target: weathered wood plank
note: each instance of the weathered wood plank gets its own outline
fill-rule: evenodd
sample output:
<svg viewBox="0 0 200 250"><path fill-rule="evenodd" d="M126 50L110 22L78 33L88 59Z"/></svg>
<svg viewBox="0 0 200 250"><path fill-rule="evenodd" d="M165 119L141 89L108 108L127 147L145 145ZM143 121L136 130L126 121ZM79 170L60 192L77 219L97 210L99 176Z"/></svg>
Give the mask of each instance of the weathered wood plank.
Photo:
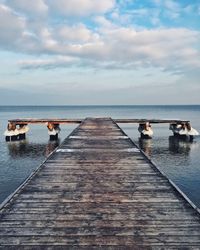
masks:
<svg viewBox="0 0 200 250"><path fill-rule="evenodd" d="M82 122L82 119L55 119L57 118L49 119L42 119L38 118L40 119L35 118L37 119L31 118L24 118L22 119L12 119L8 120L9 122L17 124L32 124L52 122L57 123L73 123L78 124Z"/></svg>
<svg viewBox="0 0 200 250"><path fill-rule="evenodd" d="M181 122L185 123L190 121L188 120L172 119L115 119L113 120L117 123L144 123L149 122L153 124L157 124L160 123L164 124L173 123L183 123Z"/></svg>
<svg viewBox="0 0 200 250"><path fill-rule="evenodd" d="M175 228L185 228L183 229L190 228L199 227L199 222L195 220L188 220L176 219L172 221L166 220L149 220L148 223L144 220L134 219L136 220L105 220L99 219L91 221L81 220L73 220L73 224L71 220L36 220L11 220L6 219L6 220L2 219L1 222L1 227L12 227L10 228L21 227L35 228L40 227L53 227L57 228L62 227L60 228L67 227L84 227L88 226L93 227L106 227L112 229L112 227L124 227L128 228L128 227L132 228L139 227L144 228L148 227L155 228L173 228L174 230L178 230Z"/></svg>
<svg viewBox="0 0 200 250"><path fill-rule="evenodd" d="M70 236L72 235L64 236L17 236L19 237L13 236L1 236L0 240L0 244L9 245L34 245L36 246L41 244L48 245L62 245L73 246L71 245L80 246L108 246L135 246L133 245L142 246L171 246L169 245L176 246L199 246L200 242L199 236L182 236L174 235L174 236L162 234L150 235L145 236L139 235L135 235L131 236L123 235L107 236L109 235L99 236L98 235L92 236L93 235L85 236L81 236L77 234Z"/></svg>
<svg viewBox="0 0 200 250"><path fill-rule="evenodd" d="M18 124L22 124L26 123L26 124L30 123L34 124L35 123L44 123L48 122L61 123L80 123L84 120L82 119L58 119L54 118L50 119L44 118L45 119L37 118L36 119L30 118L26 118L28 119L23 118L21 119L11 119L7 121ZM148 122L153 123L176 123L189 122L189 120L171 119L115 119L113 120L117 123L144 123ZM92 129L96 129L96 126L92 124L94 124L95 123L90 123L91 125L82 126L87 128L89 127L92 131ZM112 129L113 127L108 125L106 126L101 126L102 128L107 129Z"/></svg>
<svg viewBox="0 0 200 250"><path fill-rule="evenodd" d="M47 228L49 227L37 228L26 228L26 231L21 228L14 228L6 227L0 228L0 236L4 236L5 234L8 236L31 236L29 235L36 236L61 236L65 237L72 236L94 236L98 234L102 236L133 236L137 234L139 238L139 236L158 236L163 233L163 235L167 233L169 237L172 236L184 236L184 238L187 231L185 228L180 228L180 226L178 231L173 228L167 228L167 227L155 229L156 228L143 227L141 232L138 228L126 227L112 227L111 231L109 227L75 227L67 226L69 227L58 228L54 227ZM196 236L200 236L200 226L199 231L193 230L196 227L190 227L190 237Z"/></svg>
<svg viewBox="0 0 200 250"><path fill-rule="evenodd" d="M56 249L56 247L75 249L121 249L157 249L182 249L183 245L189 249L200 247L200 216L170 183L140 152L137 148L112 119L107 118L99 119L90 118L83 121L76 119L75 122L82 122L79 126L28 180L21 187L4 206L0 213L0 246L22 249L46 249ZM132 120L118 120L118 122L142 122L136 119ZM33 123L48 121L44 119L39 121L33 119ZM58 123L74 122L66 119ZM154 123L170 121L150 120ZM26 122L20 119L16 122Z"/></svg>

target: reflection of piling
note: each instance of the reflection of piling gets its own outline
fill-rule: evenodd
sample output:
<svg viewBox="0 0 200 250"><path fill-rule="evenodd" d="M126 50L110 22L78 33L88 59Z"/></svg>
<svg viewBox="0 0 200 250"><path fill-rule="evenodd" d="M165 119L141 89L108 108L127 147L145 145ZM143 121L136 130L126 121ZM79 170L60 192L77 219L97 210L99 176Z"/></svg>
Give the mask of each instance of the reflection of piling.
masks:
<svg viewBox="0 0 200 250"><path fill-rule="evenodd" d="M173 153L174 154L183 154L184 156L189 155L191 148L192 144L193 146L192 142L186 141L183 139L181 139L177 136L169 136L169 151Z"/></svg>
<svg viewBox="0 0 200 250"><path fill-rule="evenodd" d="M148 157L151 157L152 151L152 140L148 139L150 140L147 139L139 138L139 146L144 152Z"/></svg>
<svg viewBox="0 0 200 250"><path fill-rule="evenodd" d="M30 158L36 158L41 156L45 156L47 157L60 143L60 141L49 142L46 144L47 143L40 144L42 143L29 143L28 141L24 140L23 141L9 142L7 144L8 148L9 156L15 159L16 158L24 157L25 156L29 155Z"/></svg>

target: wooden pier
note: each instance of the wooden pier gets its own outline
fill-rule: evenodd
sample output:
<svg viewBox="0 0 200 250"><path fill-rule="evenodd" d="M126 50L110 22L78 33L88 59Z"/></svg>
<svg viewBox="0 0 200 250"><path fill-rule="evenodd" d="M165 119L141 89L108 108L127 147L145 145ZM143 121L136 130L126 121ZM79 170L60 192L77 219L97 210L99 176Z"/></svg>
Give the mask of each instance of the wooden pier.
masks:
<svg viewBox="0 0 200 250"><path fill-rule="evenodd" d="M0 248L5 249L115 249L200 249L200 217L198 209L185 197L181 193L170 180L165 177L149 159L145 156L111 118L88 118L83 121L27 180L18 188L14 194L3 203L0 215Z"/></svg>

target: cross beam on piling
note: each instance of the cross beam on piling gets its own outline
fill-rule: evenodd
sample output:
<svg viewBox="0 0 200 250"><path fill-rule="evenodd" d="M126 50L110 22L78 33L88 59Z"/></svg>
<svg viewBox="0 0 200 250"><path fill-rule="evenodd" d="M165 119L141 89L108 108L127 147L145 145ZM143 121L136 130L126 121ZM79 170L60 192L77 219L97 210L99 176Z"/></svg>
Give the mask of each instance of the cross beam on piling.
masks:
<svg viewBox="0 0 200 250"><path fill-rule="evenodd" d="M3 203L0 214L0 246L15 249L33 249L58 249L64 248L81 249L165 249L200 248L200 218L199 211L191 201L176 188L175 184L162 174L158 169L138 148L116 123L110 118L95 119L89 118L84 120L25 182Z"/></svg>
<svg viewBox="0 0 200 250"><path fill-rule="evenodd" d="M72 123L78 124L80 123L84 120L82 119L59 119L55 118L47 119L41 119L35 118L37 119L29 118L25 119L25 118L23 119L14 119L8 120L8 122L13 123L17 125L24 124L29 124L49 123L65 124ZM164 124L179 124L191 122L189 120L171 119L112 119L117 123L136 123L140 124L150 122L148 123L157 124L159 123Z"/></svg>
<svg viewBox="0 0 200 250"><path fill-rule="evenodd" d="M157 124L159 123L164 124L169 123L174 134L179 136L179 133L181 129L185 130L181 132L183 132L184 136L180 136L183 139L192 141L193 140L193 136L198 134L198 132L191 127L190 123L191 122L187 120L169 119L115 119L113 120L117 123L128 123L132 124L136 123L140 124L138 129L140 133L141 138L147 139L151 139L153 134L153 130L151 124ZM5 133L6 137L6 141L18 140L19 136L14 135L19 131L16 129L12 130L12 128L16 128L16 126L24 126L30 124L38 124L43 123L47 124L48 131L49 137L50 135L50 140L57 140L60 129L59 125L61 124L65 124L74 123L79 124L84 120L80 119L59 119L55 118L49 119L41 119L25 118L23 119L15 119L9 120L8 127L7 131ZM20 138L25 138L25 135L24 136ZM11 128L11 132L10 130L9 128Z"/></svg>
<svg viewBox="0 0 200 250"><path fill-rule="evenodd" d="M58 140L58 135L60 132L60 124L67 124L74 123L79 124L84 120L80 119L59 119L55 118L49 119L42 119L24 118L22 119L13 119L8 121L7 129L4 134L5 136L5 140L8 141L24 140L26 138L27 126L29 124L38 124L43 123L47 125L50 140ZM163 124L170 123L170 129L174 134L176 136L183 140L188 140L193 141L194 136L199 135L198 131L191 127L190 121L186 120L168 119L113 119L117 123L128 123L132 124L137 123L139 124L138 130L140 133L141 138L148 139L152 139L153 133L152 124L156 124L160 123Z"/></svg>
<svg viewBox="0 0 200 250"><path fill-rule="evenodd" d="M49 119L42 119L34 118L36 119L30 118L26 118L28 119L16 119L8 120L9 123L13 123L17 125L24 124L32 124L49 123L53 123L60 124L67 123L65 124L71 123L78 124L82 122L82 119L59 119L55 118Z"/></svg>

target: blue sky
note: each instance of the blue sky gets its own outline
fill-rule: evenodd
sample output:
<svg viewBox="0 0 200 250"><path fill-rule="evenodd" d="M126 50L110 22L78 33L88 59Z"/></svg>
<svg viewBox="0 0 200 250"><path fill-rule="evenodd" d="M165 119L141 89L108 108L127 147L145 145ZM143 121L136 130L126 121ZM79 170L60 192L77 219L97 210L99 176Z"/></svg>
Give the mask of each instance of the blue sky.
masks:
<svg viewBox="0 0 200 250"><path fill-rule="evenodd" d="M42 104L47 105L102 104L200 104L200 1L195 0L191 1L184 0L180 1L170 0L89 0L0 0L0 56L2 64L0 70L0 105Z"/></svg>

